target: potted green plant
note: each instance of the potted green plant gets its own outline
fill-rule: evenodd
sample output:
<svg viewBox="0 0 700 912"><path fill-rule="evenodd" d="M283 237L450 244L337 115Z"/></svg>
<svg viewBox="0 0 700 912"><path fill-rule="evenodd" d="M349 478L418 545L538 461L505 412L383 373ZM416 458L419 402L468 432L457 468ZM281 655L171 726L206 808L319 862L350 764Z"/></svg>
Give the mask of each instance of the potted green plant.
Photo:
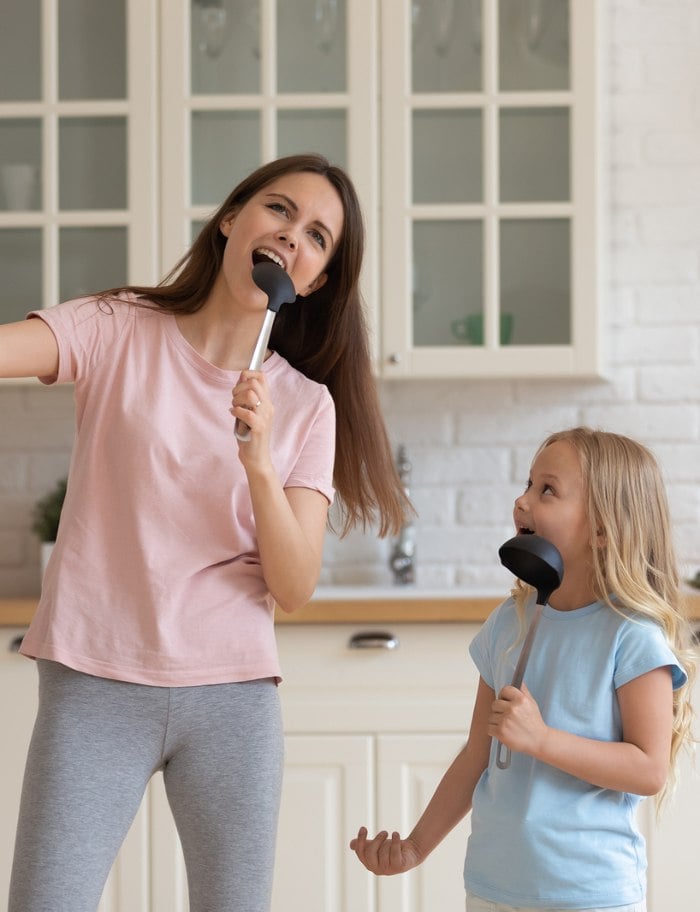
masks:
<svg viewBox="0 0 700 912"><path fill-rule="evenodd" d="M37 535L41 543L41 567L43 576L53 545L56 539L61 512L67 488L67 479L63 478L57 481L54 487L35 503L33 514L32 531Z"/></svg>

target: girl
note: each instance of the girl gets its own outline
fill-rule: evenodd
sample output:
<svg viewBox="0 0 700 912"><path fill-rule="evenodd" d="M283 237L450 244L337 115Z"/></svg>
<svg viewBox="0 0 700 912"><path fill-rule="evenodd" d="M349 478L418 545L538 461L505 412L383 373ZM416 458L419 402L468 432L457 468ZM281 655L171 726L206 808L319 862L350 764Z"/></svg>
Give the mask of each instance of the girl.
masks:
<svg viewBox="0 0 700 912"><path fill-rule="evenodd" d="M318 580L329 503L338 489L343 528L377 519L380 535L398 531L408 507L380 415L358 287L363 248L362 218L354 188L345 173L317 155L284 158L260 168L233 190L172 273L159 286L116 289L29 315L34 319L0 328L0 374L75 383L77 434L61 524L39 606L21 651L39 661L40 708L26 768L11 887L9 912L89 912L96 909L106 878L152 774L161 769L186 858L191 912L262 912L269 908L282 764L282 735L276 684L280 677L273 628L273 605L288 613L306 604ZM296 302L281 307L262 371L246 370L268 302L251 278L252 266L267 259L285 268L298 294ZM244 443L233 436L237 417L252 429Z"/></svg>
<svg viewBox="0 0 700 912"><path fill-rule="evenodd" d="M518 910L599 910L639 912L645 908L645 850L634 816L641 797L663 793L680 746L689 739L689 683L694 666L688 653L665 494L658 466L648 449L625 437L582 427L551 435L536 453L525 492L515 500L514 521L517 534L537 533L558 547L564 562L564 579L545 607L521 690L510 686L525 626L534 612L534 591L518 580L511 596L487 620L469 649L481 675L468 742L447 771L418 823L406 839L383 831L370 841L363 827L350 845L364 865L376 874L397 874L418 865L471 809L473 818L464 871L468 912L498 912ZM511 768L496 768L497 741L513 751Z"/></svg>

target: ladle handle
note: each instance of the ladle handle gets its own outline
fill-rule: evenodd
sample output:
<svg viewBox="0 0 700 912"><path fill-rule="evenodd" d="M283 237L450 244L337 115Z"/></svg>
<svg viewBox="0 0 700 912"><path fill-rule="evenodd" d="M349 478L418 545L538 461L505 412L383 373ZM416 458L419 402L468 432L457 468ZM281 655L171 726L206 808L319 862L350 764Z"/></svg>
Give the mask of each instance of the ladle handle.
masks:
<svg viewBox="0 0 700 912"><path fill-rule="evenodd" d="M531 651L536 632L542 615L543 604L538 601L535 608L516 666L511 684L515 687L519 689L522 684L526 667ZM496 764L499 769L505 769L509 768L511 761L511 750L499 741L496 758ZM505 756L503 756L503 750L505 750Z"/></svg>
<svg viewBox="0 0 700 912"><path fill-rule="evenodd" d="M274 320L276 315L276 311L267 309L249 365L249 370L259 371L263 364ZM236 417L234 428L235 437L239 440L244 442L250 439L250 429L248 425L240 419Z"/></svg>
<svg viewBox="0 0 700 912"><path fill-rule="evenodd" d="M510 767L511 761L511 750L502 743L498 741L498 746L496 758L496 764L499 769L506 769ZM503 753L505 750L505 756Z"/></svg>

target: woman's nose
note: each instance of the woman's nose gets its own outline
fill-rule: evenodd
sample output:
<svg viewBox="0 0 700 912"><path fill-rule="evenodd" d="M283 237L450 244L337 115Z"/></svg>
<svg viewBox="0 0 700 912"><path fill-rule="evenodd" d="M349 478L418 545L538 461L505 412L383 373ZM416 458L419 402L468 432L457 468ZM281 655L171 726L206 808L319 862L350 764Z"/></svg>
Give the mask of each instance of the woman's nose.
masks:
<svg viewBox="0 0 700 912"><path fill-rule="evenodd" d="M290 249L296 249L296 240L294 234L291 230L284 230L286 231L279 232L277 236L280 241L285 244L289 246Z"/></svg>

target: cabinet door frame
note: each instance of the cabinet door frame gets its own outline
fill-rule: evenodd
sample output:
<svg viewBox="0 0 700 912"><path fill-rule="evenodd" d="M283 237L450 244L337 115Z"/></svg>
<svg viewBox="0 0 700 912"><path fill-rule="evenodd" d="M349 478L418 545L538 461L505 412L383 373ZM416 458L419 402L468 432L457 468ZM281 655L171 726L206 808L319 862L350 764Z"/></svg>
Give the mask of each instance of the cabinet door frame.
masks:
<svg viewBox="0 0 700 912"><path fill-rule="evenodd" d="M567 92L497 93L495 66L485 67L483 93L447 93L424 96L410 94L410 56L411 38L410 3L382 0L383 20L393 24L382 35L382 264L382 309L381 374L388 378L413 377L489 377L600 376L601 230L600 175L600 108L599 97L601 8L598 0L570 0L571 88ZM565 217L571 222L571 345L498 345L499 295L498 263L499 223L502 218ZM483 224L484 322L484 346L415 346L412 337L412 224L417 218L478 219ZM502 204L497 201L493 162L497 161L497 108L506 102L509 107L564 104L571 110L571 201L562 203ZM411 205L411 117L413 110L427 103L431 107L476 107L484 111L484 201L476 204ZM483 43L493 59L497 45L497 0L483 0Z"/></svg>

